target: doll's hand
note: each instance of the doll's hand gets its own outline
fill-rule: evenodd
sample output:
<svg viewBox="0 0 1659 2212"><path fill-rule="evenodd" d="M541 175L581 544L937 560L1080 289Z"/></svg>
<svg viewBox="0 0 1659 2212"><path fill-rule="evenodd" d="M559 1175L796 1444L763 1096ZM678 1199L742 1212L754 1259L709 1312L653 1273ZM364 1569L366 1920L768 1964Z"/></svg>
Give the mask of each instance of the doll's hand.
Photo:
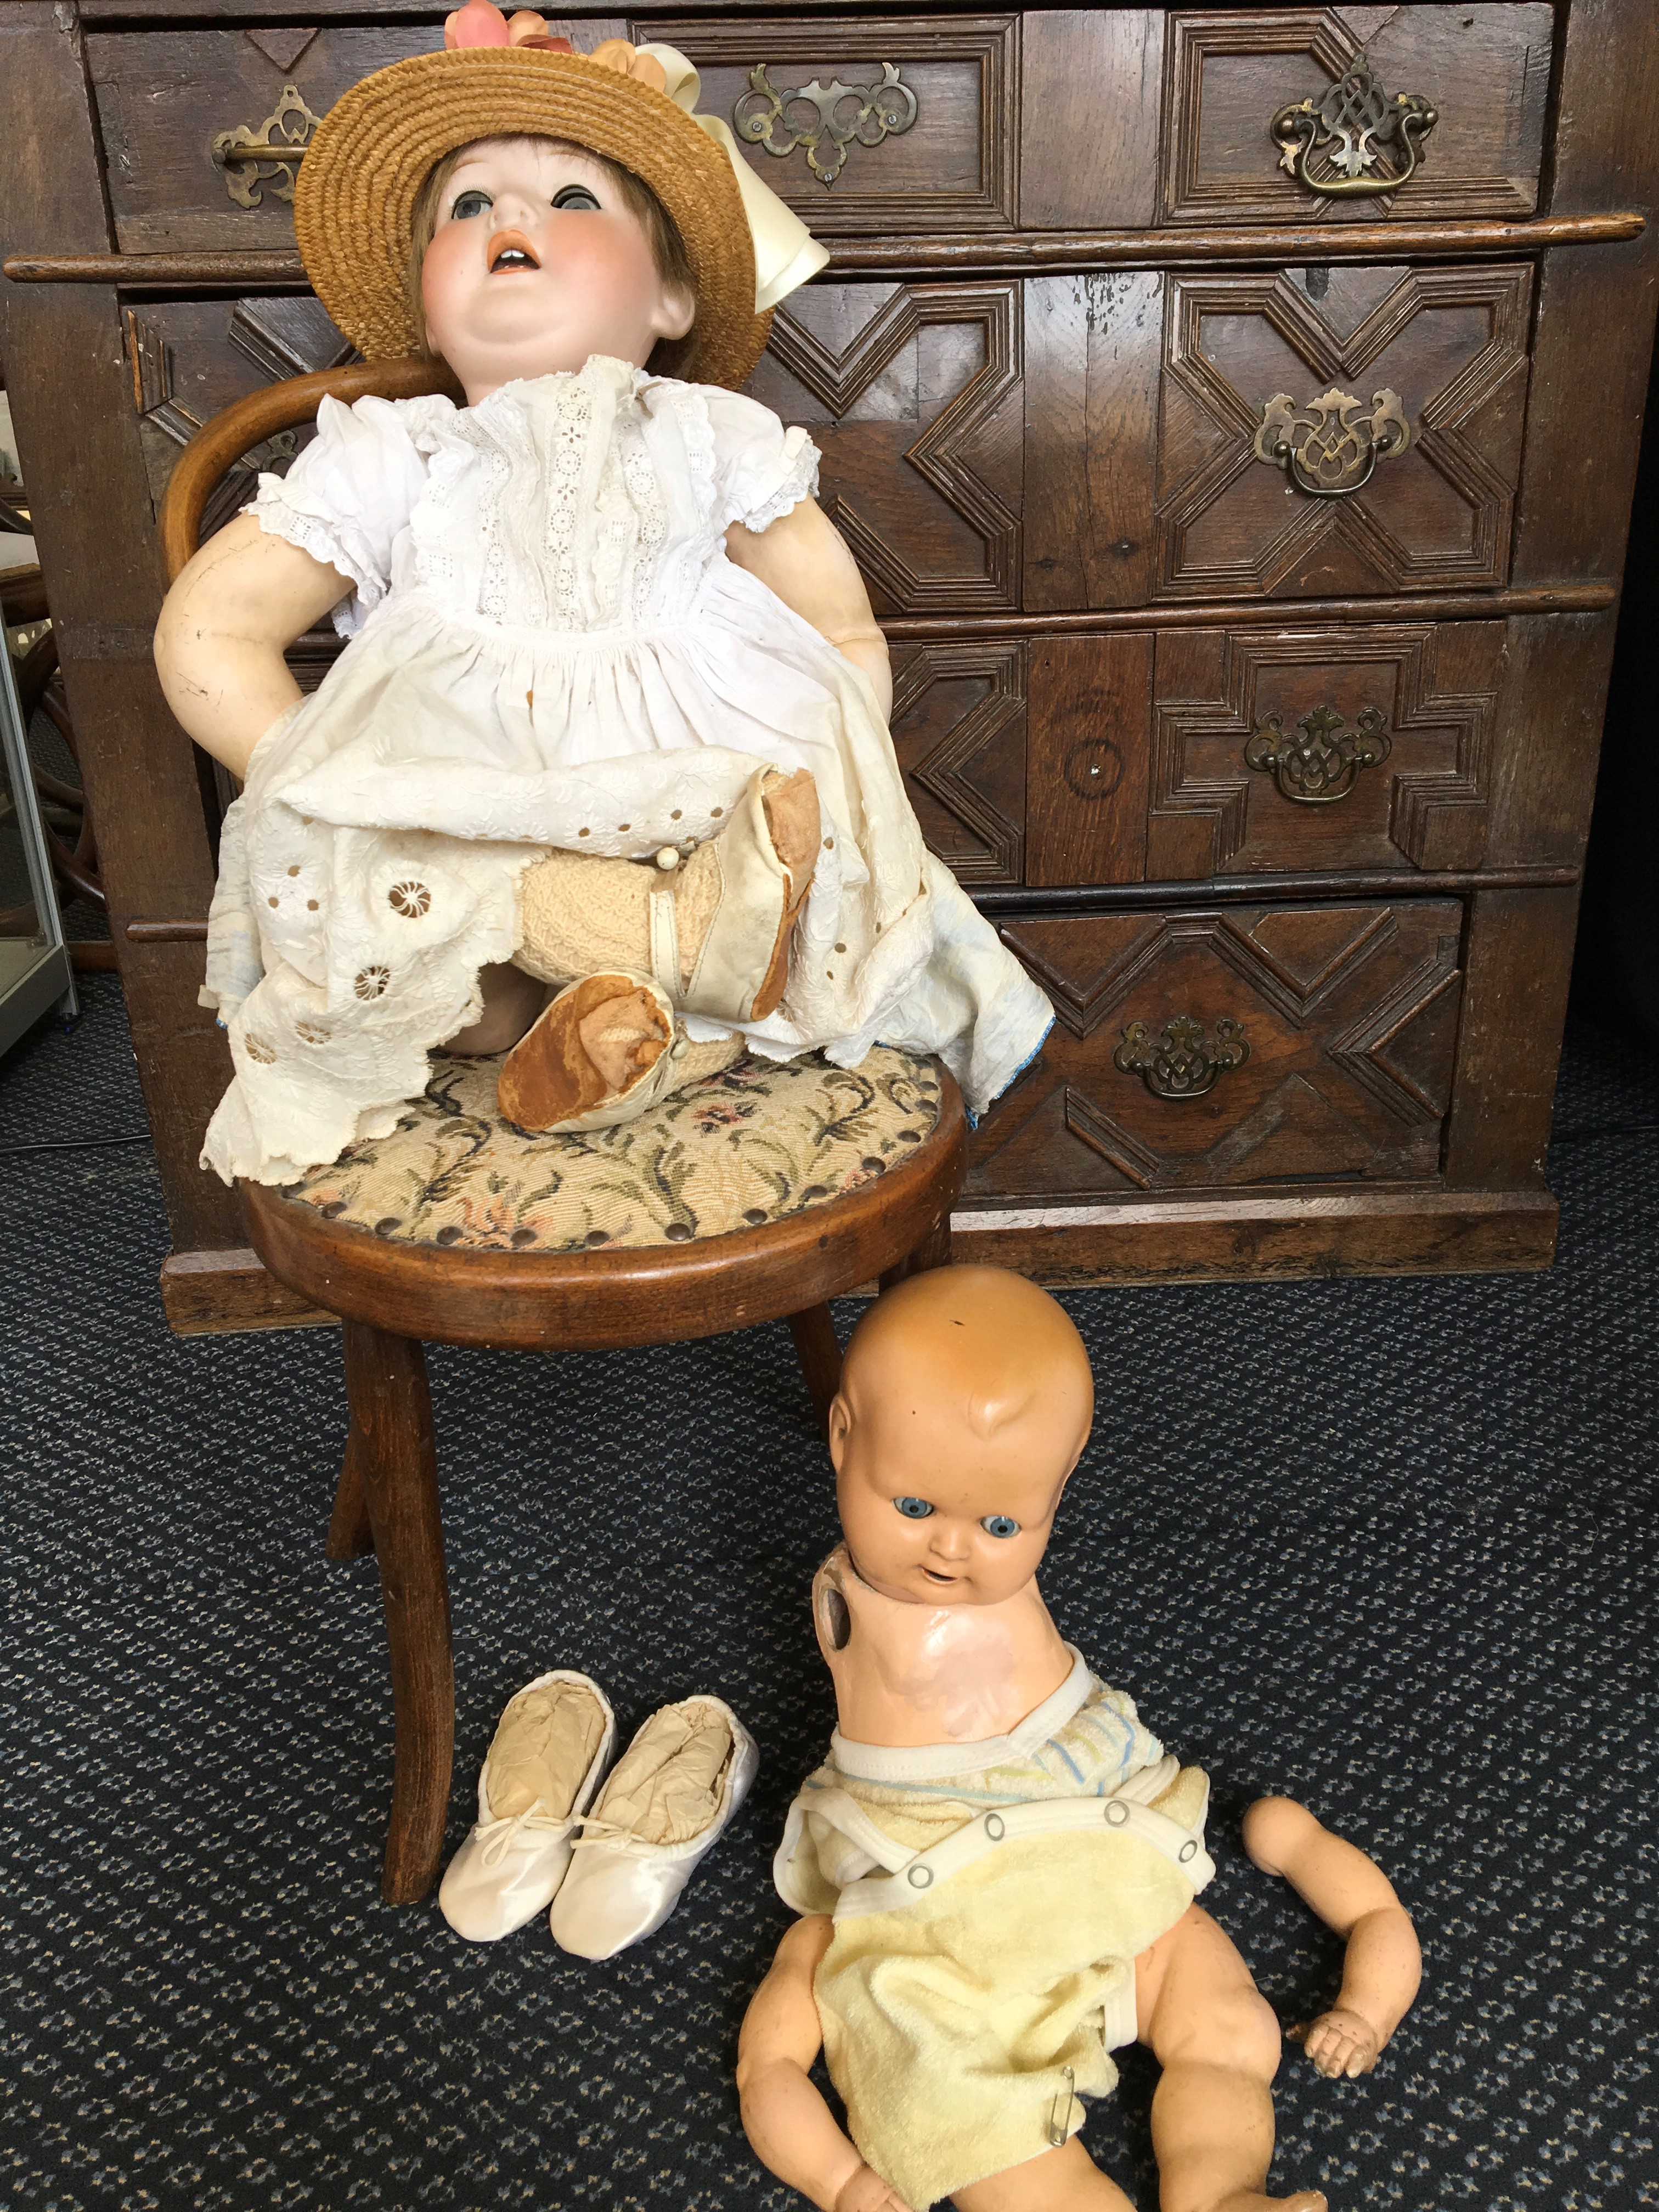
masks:
<svg viewBox="0 0 1659 2212"><path fill-rule="evenodd" d="M1376 2030L1357 2013L1338 2006L1311 2022L1287 2030L1290 2039L1302 2041L1307 2054L1321 2074L1329 2078L1354 2078L1374 2069L1382 2046Z"/></svg>
<svg viewBox="0 0 1659 2212"><path fill-rule="evenodd" d="M893 2188L866 2165L862 2165L837 2194L835 2202L835 2212L911 2212L911 2209Z"/></svg>

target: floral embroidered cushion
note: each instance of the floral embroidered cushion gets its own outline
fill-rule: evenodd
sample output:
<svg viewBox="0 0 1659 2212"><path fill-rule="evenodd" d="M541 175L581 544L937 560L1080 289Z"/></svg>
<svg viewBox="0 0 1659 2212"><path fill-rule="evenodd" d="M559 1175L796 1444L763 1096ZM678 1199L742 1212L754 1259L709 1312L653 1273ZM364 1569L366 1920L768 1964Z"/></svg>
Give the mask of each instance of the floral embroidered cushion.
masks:
<svg viewBox="0 0 1659 2212"><path fill-rule="evenodd" d="M939 1112L939 1076L932 1060L878 1045L855 1070L834 1067L814 1054L785 1065L750 1056L674 1094L659 1110L617 1128L572 1135L527 1136L501 1118L495 1103L498 1060L434 1057L428 1087L391 1135L356 1144L336 1163L289 1187L284 1195L333 1219L395 1240L483 1249L550 1251L686 1242L759 1227L842 1195L884 1173L932 1134Z"/></svg>

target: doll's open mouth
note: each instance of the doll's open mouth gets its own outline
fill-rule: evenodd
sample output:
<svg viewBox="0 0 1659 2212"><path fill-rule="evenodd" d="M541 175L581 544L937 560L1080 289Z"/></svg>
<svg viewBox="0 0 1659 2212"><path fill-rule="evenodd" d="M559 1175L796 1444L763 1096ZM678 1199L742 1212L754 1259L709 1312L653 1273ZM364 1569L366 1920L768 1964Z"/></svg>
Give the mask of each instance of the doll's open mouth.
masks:
<svg viewBox="0 0 1659 2212"><path fill-rule="evenodd" d="M537 270L540 264L527 237L514 229L497 233L491 240L487 251L487 268L491 275L500 270Z"/></svg>
<svg viewBox="0 0 1659 2212"><path fill-rule="evenodd" d="M948 1586L952 1585L958 1579L957 1576L932 1569L924 1565L922 1571L930 1581L935 1583Z"/></svg>

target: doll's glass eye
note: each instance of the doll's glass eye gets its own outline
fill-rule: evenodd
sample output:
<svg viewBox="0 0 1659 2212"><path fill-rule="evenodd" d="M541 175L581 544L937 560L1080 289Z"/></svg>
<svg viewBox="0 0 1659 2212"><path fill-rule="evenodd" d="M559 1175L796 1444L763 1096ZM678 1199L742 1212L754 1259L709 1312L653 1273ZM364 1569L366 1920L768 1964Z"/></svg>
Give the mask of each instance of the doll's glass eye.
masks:
<svg viewBox="0 0 1659 2212"><path fill-rule="evenodd" d="M982 1517L981 1525L991 1537L1006 1539L1019 1533L1020 1523L1009 1516L1002 1515L994 1515Z"/></svg>
<svg viewBox="0 0 1659 2212"><path fill-rule="evenodd" d="M588 188L577 185L571 185L562 188L555 195L552 204L554 209L568 211L599 211L600 204L597 198Z"/></svg>
<svg viewBox="0 0 1659 2212"><path fill-rule="evenodd" d="M489 193L474 187L464 191L457 197L451 209L451 219L465 220L486 212L492 207L493 202Z"/></svg>
<svg viewBox="0 0 1659 2212"><path fill-rule="evenodd" d="M897 1497L893 1501L896 1510L906 1517L919 1519L931 1516L934 1510L933 1506L927 1501L915 1496Z"/></svg>

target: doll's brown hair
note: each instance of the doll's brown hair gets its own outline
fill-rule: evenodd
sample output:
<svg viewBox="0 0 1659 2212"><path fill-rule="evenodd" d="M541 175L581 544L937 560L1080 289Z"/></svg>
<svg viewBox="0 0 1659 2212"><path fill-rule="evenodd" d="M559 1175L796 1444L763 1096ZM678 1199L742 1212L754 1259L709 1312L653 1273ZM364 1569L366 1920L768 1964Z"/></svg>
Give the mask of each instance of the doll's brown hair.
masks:
<svg viewBox="0 0 1659 2212"><path fill-rule="evenodd" d="M578 154L600 171L641 225L659 276L665 285L687 294L696 307L698 297L695 272L678 225L653 190L625 167L572 141L550 137L544 142L555 150ZM434 167L417 192L411 212L408 294L414 320L422 335L422 355L428 359L440 358L428 337L421 282L423 258L435 233L444 191L468 146L453 149ZM692 331L680 339L659 339L647 364L651 373L672 376L692 348Z"/></svg>

